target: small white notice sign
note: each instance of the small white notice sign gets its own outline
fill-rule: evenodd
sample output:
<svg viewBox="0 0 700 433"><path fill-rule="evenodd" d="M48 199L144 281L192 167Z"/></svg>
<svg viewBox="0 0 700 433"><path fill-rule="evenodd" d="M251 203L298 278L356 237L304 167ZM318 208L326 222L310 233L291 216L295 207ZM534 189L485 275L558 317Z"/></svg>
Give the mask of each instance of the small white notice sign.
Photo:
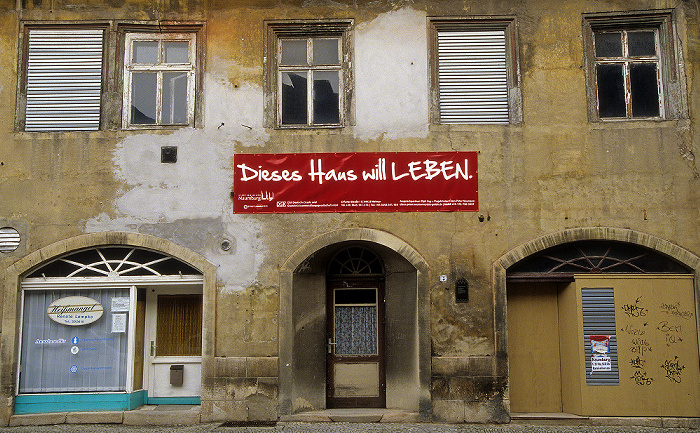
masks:
<svg viewBox="0 0 700 433"><path fill-rule="evenodd" d="M127 314L123 313L116 314L112 314L112 333L122 333L126 332L127 324Z"/></svg>
<svg viewBox="0 0 700 433"><path fill-rule="evenodd" d="M129 297L113 297L111 303L111 312L129 312Z"/></svg>
<svg viewBox="0 0 700 433"><path fill-rule="evenodd" d="M591 371L611 371L612 369L611 360L610 356L599 355L591 357Z"/></svg>

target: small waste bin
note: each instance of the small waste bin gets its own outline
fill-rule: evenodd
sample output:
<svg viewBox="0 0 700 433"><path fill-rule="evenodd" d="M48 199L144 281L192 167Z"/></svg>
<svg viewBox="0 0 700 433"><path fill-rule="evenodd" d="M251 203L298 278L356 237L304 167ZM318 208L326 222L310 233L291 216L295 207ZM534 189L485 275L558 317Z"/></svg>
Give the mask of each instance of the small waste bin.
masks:
<svg viewBox="0 0 700 433"><path fill-rule="evenodd" d="M183 386L184 365L170 365L170 384L173 386Z"/></svg>

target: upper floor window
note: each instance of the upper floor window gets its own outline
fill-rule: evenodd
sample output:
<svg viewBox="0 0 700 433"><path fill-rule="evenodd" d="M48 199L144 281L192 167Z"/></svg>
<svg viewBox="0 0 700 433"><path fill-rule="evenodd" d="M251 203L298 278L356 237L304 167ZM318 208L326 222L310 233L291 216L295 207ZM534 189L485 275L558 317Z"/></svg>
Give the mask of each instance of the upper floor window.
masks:
<svg viewBox="0 0 700 433"><path fill-rule="evenodd" d="M20 120L20 129L33 132L50 131L90 131L100 129L102 96L105 28L71 27L53 27L33 28L25 27L24 36L26 43L24 75L20 89L20 104L24 105L23 116Z"/></svg>
<svg viewBox="0 0 700 433"><path fill-rule="evenodd" d="M178 126L193 125L194 121L196 66L196 37L195 33L175 34L149 33L127 33L125 39L123 103L122 119L124 128L132 128L162 126Z"/></svg>
<svg viewBox="0 0 700 433"><path fill-rule="evenodd" d="M658 37L658 31L654 28L643 30L594 31L595 68L598 103L598 113L601 118L618 118L659 117L661 113L661 74Z"/></svg>
<svg viewBox="0 0 700 433"><path fill-rule="evenodd" d="M584 20L587 36L588 82L590 107L589 114L592 119L608 120L623 119L652 119L675 118L680 116L680 89L678 85L678 72L674 63L675 53L670 13L637 14L618 16L589 16Z"/></svg>
<svg viewBox="0 0 700 433"><path fill-rule="evenodd" d="M521 101L517 64L514 19L491 20L473 19L437 18L431 20L431 53L433 105L431 116L433 123L452 124L499 124L520 123L522 119Z"/></svg>
<svg viewBox="0 0 700 433"><path fill-rule="evenodd" d="M315 22L287 23L272 22L267 24L268 35L268 50L266 57L271 64L266 70L266 87L274 103L266 107L267 126L304 128L327 127L341 127L349 123L349 112L352 80L350 65L349 34L351 21L325 22Z"/></svg>

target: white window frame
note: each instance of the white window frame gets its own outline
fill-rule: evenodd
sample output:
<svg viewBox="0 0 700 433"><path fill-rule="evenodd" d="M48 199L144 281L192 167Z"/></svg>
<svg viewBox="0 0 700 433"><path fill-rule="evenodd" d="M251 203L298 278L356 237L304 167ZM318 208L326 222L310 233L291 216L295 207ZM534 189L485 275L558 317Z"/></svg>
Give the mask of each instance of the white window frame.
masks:
<svg viewBox="0 0 700 433"><path fill-rule="evenodd" d="M125 34L123 84L122 128L127 129L147 129L193 127L195 122L196 82L197 59L196 57L197 47L196 33L145 33L130 32ZM177 124L162 124L162 77L164 72L187 72L187 123ZM132 74L139 72L157 72L156 111L156 124L132 124L131 114ZM159 41L159 64L132 64L133 43L137 41ZM168 64L162 63L163 49L163 42L171 41L189 41L189 63L178 63Z"/></svg>
<svg viewBox="0 0 700 433"><path fill-rule="evenodd" d="M502 125L514 125L521 124L523 120L522 107L522 94L518 55L517 29L514 17L507 16L495 18L467 17L435 17L429 18L430 45L429 54L429 62L431 69L431 124L460 125L466 125L472 127L479 124ZM506 78L503 83L507 89L507 120L485 118L460 121L441 119L440 67L439 62L440 57L439 36L441 32L457 33L462 32L489 32L491 31L503 32L505 45L504 49Z"/></svg>
<svg viewBox="0 0 700 433"><path fill-rule="evenodd" d="M344 116L342 107L344 106L344 92L340 89L344 88L343 76L342 37L338 36L310 36L303 38L277 38L277 115L280 127L338 127L344 123ZM339 123L314 123L314 73L324 71L338 72L339 78L339 102L338 100L339 119ZM307 81L307 93L306 97L307 107L307 124L283 124L283 104L282 100L283 88L283 82L282 75L286 72L296 72L306 75ZM338 39L338 50L339 64L335 65L315 65L313 61L313 44L316 39ZM306 41L307 59L307 65L283 65L281 60L282 54L282 45L283 41L294 41L292 40Z"/></svg>
<svg viewBox="0 0 700 433"><path fill-rule="evenodd" d="M265 127L281 129L305 129L342 128L355 123L352 114L353 99L352 42L351 34L354 24L354 20L302 20L298 21L266 21L265 86L266 95L265 102ZM339 122L330 124L313 123L313 75L314 71L339 71L339 87L338 91L339 107ZM291 71L307 71L307 124L282 124L282 73ZM334 39L339 39L339 65L314 65L312 59L312 44L314 39ZM281 65L281 50L282 40L307 40L307 65Z"/></svg>

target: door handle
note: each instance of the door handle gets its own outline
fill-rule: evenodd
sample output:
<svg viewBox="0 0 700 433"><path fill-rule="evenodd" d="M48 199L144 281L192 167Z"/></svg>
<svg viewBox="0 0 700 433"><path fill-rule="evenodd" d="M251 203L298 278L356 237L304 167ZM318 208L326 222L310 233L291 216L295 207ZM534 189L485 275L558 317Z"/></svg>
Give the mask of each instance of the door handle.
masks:
<svg viewBox="0 0 700 433"><path fill-rule="evenodd" d="M332 352L333 354L333 346L337 344L334 342L332 342L332 338L329 337L328 339L327 348L327 353L331 354Z"/></svg>
<svg viewBox="0 0 700 433"><path fill-rule="evenodd" d="M156 352L156 346L154 341L151 341L150 344L150 356L155 356Z"/></svg>

